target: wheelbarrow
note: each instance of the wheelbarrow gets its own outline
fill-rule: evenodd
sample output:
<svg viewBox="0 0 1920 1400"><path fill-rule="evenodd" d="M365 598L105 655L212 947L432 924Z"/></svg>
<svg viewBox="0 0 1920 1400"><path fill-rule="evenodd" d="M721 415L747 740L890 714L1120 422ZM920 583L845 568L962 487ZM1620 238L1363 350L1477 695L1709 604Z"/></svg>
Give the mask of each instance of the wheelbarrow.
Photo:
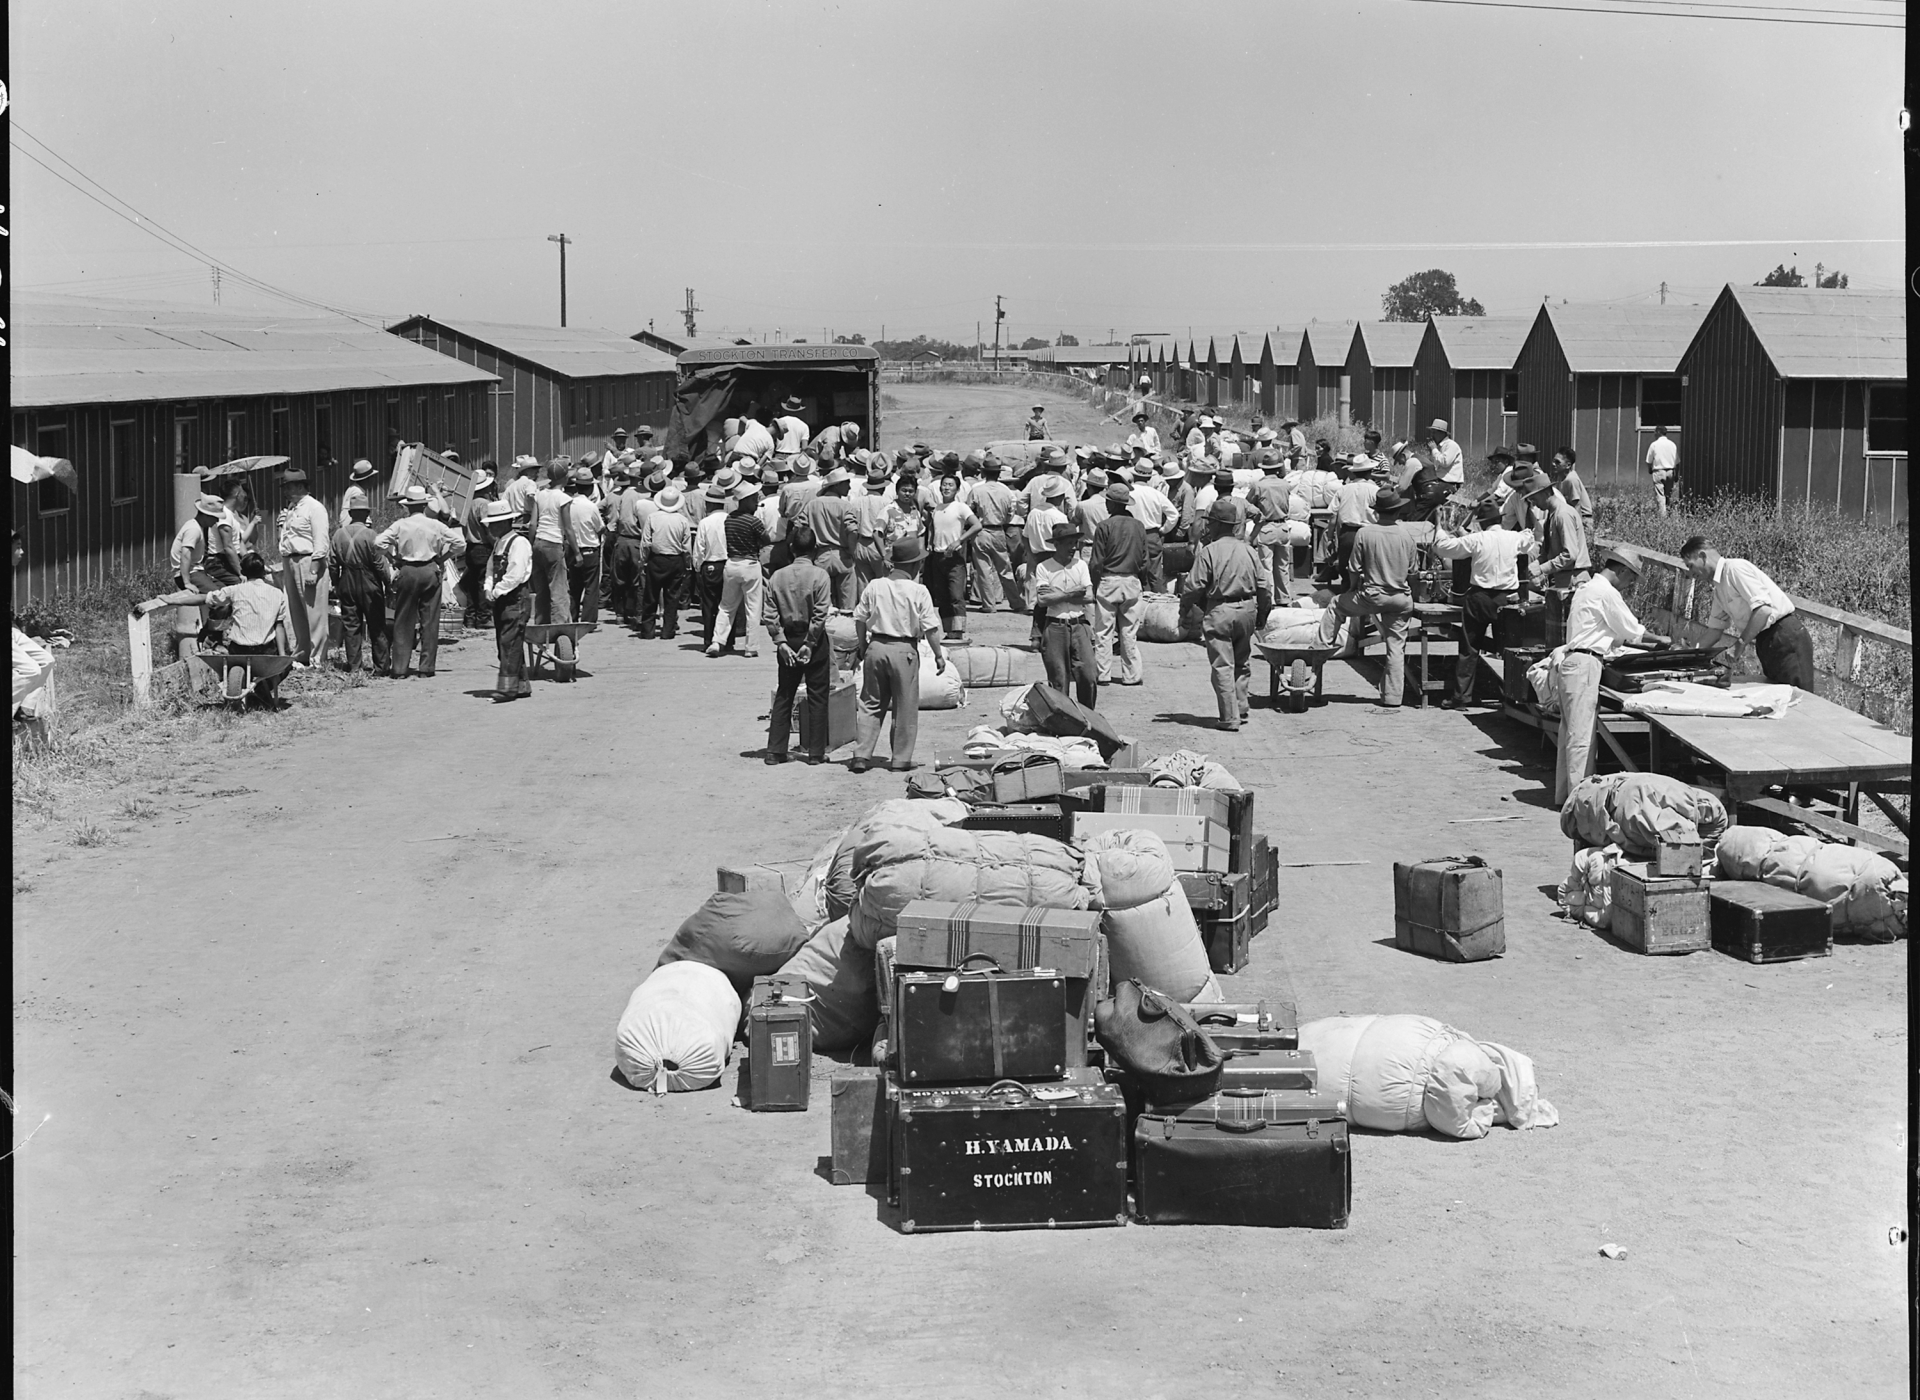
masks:
<svg viewBox="0 0 1920 1400"><path fill-rule="evenodd" d="M529 659L528 673L530 679L538 673L543 663L547 666L556 682L571 682L577 666L577 646L579 638L597 630L597 622L570 622L566 623L528 624L524 630ZM575 659L561 659L554 644L562 638L569 640L575 653Z"/></svg>
<svg viewBox="0 0 1920 1400"><path fill-rule="evenodd" d="M291 655L271 654L237 654L204 651L195 653L196 658L221 679L221 689L214 703L227 704L244 703L255 684L285 675L294 665L297 658Z"/></svg>
<svg viewBox="0 0 1920 1400"><path fill-rule="evenodd" d="M1270 667L1269 698L1275 708L1297 712L1302 711L1309 705L1323 705L1324 663L1334 655L1333 648L1262 647L1258 648ZM1284 685L1287 698L1283 700L1283 676L1298 661L1302 669L1311 673L1312 683L1310 694L1291 680Z"/></svg>

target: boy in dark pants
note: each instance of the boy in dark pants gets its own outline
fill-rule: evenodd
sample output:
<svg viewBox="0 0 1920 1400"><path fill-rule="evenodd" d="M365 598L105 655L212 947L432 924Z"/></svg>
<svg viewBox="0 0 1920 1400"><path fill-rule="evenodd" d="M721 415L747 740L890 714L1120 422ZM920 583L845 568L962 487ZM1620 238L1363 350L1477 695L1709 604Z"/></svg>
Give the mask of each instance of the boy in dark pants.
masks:
<svg viewBox="0 0 1920 1400"><path fill-rule="evenodd" d="M825 627L831 607L831 584L827 573L812 562L813 536L804 523L795 522L787 538L795 558L773 573L765 591L762 618L778 657L777 688L770 713L766 765L788 762L795 696L803 681L806 689L807 764L823 763L827 747L828 701L832 678L832 653Z"/></svg>

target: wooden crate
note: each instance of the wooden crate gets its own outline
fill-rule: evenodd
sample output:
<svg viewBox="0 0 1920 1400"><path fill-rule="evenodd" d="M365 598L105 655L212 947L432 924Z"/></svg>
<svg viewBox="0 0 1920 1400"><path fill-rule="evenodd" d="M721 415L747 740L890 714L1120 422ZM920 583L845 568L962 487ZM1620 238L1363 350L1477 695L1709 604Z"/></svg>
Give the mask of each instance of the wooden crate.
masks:
<svg viewBox="0 0 1920 1400"><path fill-rule="evenodd" d="M1652 874L1646 862L1620 861L1612 873L1611 933L1617 940L1646 955L1684 954L1711 948L1710 915L1710 881L1688 877L1660 877Z"/></svg>

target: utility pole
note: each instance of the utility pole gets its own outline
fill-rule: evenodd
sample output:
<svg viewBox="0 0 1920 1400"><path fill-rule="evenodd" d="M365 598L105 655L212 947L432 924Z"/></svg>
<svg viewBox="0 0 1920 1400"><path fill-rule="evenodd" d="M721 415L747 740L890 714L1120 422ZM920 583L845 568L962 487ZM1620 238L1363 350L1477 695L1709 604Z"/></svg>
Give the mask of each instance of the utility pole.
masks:
<svg viewBox="0 0 1920 1400"><path fill-rule="evenodd" d="M1003 294L996 294L995 338L994 347L994 365L997 373L1000 362L1000 347L1001 325L1005 318L1005 313L1001 305L1003 298Z"/></svg>
<svg viewBox="0 0 1920 1400"><path fill-rule="evenodd" d="M572 241L565 233L550 235L547 241L554 242L560 245L560 327L565 328L567 323L566 300L566 247Z"/></svg>
<svg viewBox="0 0 1920 1400"><path fill-rule="evenodd" d="M686 330L686 334L690 339L696 335L695 316L701 310L695 303L695 296L694 289L688 287L685 291L685 305L682 314Z"/></svg>
<svg viewBox="0 0 1920 1400"><path fill-rule="evenodd" d="M1668 285L1664 280L1659 287L1660 299L1660 304L1664 306L1666 304Z"/></svg>

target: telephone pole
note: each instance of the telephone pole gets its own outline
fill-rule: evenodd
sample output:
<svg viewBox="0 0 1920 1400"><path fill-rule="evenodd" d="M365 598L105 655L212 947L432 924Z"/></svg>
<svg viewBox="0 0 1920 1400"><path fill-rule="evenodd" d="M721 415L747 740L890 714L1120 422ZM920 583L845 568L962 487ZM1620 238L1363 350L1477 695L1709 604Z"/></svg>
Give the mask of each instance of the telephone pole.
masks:
<svg viewBox="0 0 1920 1400"><path fill-rule="evenodd" d="M1668 284L1663 280L1659 287L1660 300L1660 304L1664 306L1666 304Z"/></svg>
<svg viewBox="0 0 1920 1400"><path fill-rule="evenodd" d="M550 235L547 241L554 242L560 245L560 327L565 328L567 324L566 301L566 249L571 240L565 233Z"/></svg>
<svg viewBox="0 0 1920 1400"><path fill-rule="evenodd" d="M685 305L682 314L688 338L696 336L695 317L700 310L695 303L695 296L694 289L688 287L685 291Z"/></svg>
<svg viewBox="0 0 1920 1400"><path fill-rule="evenodd" d="M1005 318L1005 313L1001 305L1003 298L1003 294L996 294L995 336L994 349L994 365L997 373L1000 362L1000 344L1001 324Z"/></svg>

